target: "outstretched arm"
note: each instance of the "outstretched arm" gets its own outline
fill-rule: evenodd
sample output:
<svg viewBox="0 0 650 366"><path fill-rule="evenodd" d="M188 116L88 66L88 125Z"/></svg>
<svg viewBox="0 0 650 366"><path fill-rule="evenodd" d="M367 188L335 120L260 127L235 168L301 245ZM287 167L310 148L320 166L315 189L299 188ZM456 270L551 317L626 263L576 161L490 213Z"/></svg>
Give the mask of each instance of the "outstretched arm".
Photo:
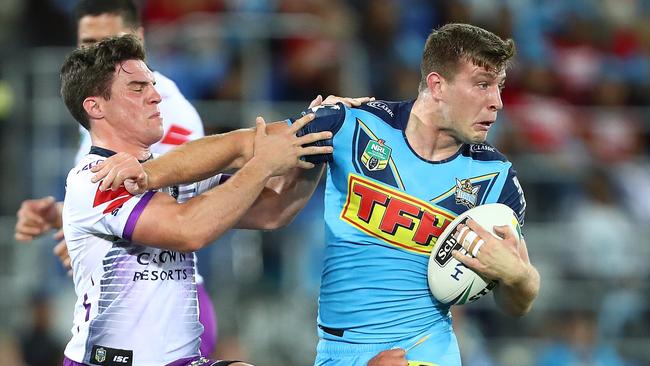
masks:
<svg viewBox="0 0 650 366"><path fill-rule="evenodd" d="M92 171L97 173L93 178L93 182L103 180L100 186L101 190L111 189L117 190L123 183L128 191L134 194L176 184L198 181L209 177L228 169L240 167L252 157L254 129L242 129L223 134L210 136L187 143L172 150L161 157L147 162L140 169L135 163L134 158L126 154L118 154L93 167ZM310 107L322 104L332 104L340 102L350 106L358 106L363 103L375 99L370 97L356 98L345 98L329 96L324 100L319 96L311 102ZM267 125L267 130L270 134L281 133L289 127L284 120ZM330 134L322 132L305 135L305 144L330 138ZM304 155L317 155L331 153L329 148L314 146ZM303 126L312 121L313 116L309 114L293 123Z"/></svg>
<svg viewBox="0 0 650 366"><path fill-rule="evenodd" d="M299 126L291 126L283 133L275 135L267 135L261 117L257 120L254 155L242 168L223 184L218 186L183 203L178 203L171 197L162 193L154 194L139 217L132 235L132 240L144 244L179 251L195 251L210 243L241 220L264 188L269 179L273 176L283 175L293 168L304 166L305 162L300 160L308 148L302 147L303 138L294 136Z"/></svg>

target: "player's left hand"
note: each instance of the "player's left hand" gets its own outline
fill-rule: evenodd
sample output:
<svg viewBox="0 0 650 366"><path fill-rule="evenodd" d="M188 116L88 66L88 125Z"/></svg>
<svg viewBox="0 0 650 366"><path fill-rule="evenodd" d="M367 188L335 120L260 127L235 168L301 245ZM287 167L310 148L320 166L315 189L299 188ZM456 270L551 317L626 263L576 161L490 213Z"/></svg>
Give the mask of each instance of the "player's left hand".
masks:
<svg viewBox="0 0 650 366"><path fill-rule="evenodd" d="M408 362L406 359L406 351L403 349L396 348L398 349L392 349L381 352L374 357L368 362L367 366L407 366Z"/></svg>
<svg viewBox="0 0 650 366"><path fill-rule="evenodd" d="M148 175L138 160L130 154L126 153L120 152L92 167L91 171L96 174L92 177L91 181L95 183L101 180L99 188L101 191L112 190L117 190L123 185L129 193L136 195L143 193L147 190L148 184Z"/></svg>
<svg viewBox="0 0 650 366"><path fill-rule="evenodd" d="M325 99L323 100L322 96L319 95L310 103L309 108L313 108L322 104L333 104L342 103L348 107L357 107L364 103L375 100L375 97L361 97L357 98L341 97L330 95Z"/></svg>
<svg viewBox="0 0 650 366"><path fill-rule="evenodd" d="M525 242L518 237L508 226L495 226L494 231L500 237L497 238L478 224L473 219L468 219L466 223L468 228L480 237L484 242L475 257L463 254L456 250L452 252L453 256L459 261L469 268L483 275L488 278L507 284L514 284L526 279L531 265L526 254ZM469 243L465 242L461 243L467 251ZM457 230L459 231L464 227L460 224Z"/></svg>

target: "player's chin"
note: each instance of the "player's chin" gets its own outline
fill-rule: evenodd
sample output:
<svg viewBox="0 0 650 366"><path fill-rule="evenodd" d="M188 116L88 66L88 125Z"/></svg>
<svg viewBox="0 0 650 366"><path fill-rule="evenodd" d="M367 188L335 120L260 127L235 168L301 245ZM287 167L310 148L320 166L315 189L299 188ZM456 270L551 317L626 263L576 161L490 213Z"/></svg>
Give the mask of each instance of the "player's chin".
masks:
<svg viewBox="0 0 650 366"><path fill-rule="evenodd" d="M466 142L470 144L484 144L487 139L487 132L483 133L477 133L470 137Z"/></svg>

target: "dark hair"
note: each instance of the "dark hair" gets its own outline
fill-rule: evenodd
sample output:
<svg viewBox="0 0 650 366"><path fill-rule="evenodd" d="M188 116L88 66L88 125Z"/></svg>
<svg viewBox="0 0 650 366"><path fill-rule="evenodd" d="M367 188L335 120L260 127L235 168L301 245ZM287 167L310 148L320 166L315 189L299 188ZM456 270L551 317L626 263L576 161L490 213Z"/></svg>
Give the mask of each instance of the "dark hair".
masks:
<svg viewBox="0 0 650 366"><path fill-rule="evenodd" d="M428 74L432 72L437 72L446 79L453 80L461 61L469 61L478 66L483 67L497 72L506 68L509 61L515 54L515 45L512 39L503 40L493 33L479 27L467 24L455 23L450 23L432 31L426 41L422 57L420 91L424 90L427 85L426 79Z"/></svg>
<svg viewBox="0 0 650 366"><path fill-rule="evenodd" d="M108 38L90 47L80 47L71 52L66 58L61 68L60 74L61 82L61 94L65 104L72 115L84 128L89 129L89 118L83 106L84 99L91 96L100 96L107 100L111 98L111 88L116 66L127 60L145 60L145 52L141 43L136 36L128 34L124 36Z"/></svg>
<svg viewBox="0 0 650 366"><path fill-rule="evenodd" d="M104 14L112 14L121 16L124 22L124 24L132 28L137 28L141 26L140 15L139 10L132 0L80 0L76 5L74 11L76 23L78 24L81 18L88 16L98 16Z"/></svg>

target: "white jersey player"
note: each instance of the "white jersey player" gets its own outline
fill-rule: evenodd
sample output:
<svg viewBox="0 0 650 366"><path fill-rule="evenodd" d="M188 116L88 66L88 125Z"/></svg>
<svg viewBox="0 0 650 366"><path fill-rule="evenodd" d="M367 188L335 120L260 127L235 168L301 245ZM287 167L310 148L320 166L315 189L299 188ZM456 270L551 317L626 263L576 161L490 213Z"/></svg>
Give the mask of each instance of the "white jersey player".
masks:
<svg viewBox="0 0 650 366"><path fill-rule="evenodd" d="M175 83L170 79L158 72L154 71L154 77L156 81L155 87L162 99L159 105L163 126L163 138L151 146L150 150L153 154L160 155L181 144L204 136L204 128L200 117L196 110L182 94ZM204 308L201 313L201 321L205 328L205 332L202 336L201 350L203 354L209 355L216 349L217 323L211 300L204 286L204 278L196 271L196 281L200 286L198 290L201 304ZM80 146L75 158L77 164L89 153L91 146L90 134L86 129L80 126Z"/></svg>
<svg viewBox="0 0 650 366"><path fill-rule="evenodd" d="M194 253L185 253L139 245L130 241L136 222L155 192L148 192L134 197L124 189L100 192L98 183L91 183L90 168L114 153L94 146L69 174L66 182L68 194L63 209L64 231L72 263L77 300L74 313L73 337L64 351L67 357L88 364L102 364L108 359L131 359L141 365L163 365L189 355L196 355L203 326L199 324L195 277L196 267ZM220 184L221 174L198 183L165 190L181 202ZM142 329L146 329L146 337L142 337ZM183 197L177 197L183 191Z"/></svg>
<svg viewBox="0 0 650 366"><path fill-rule="evenodd" d="M332 137L330 132L296 136L297 131L313 118L306 117L289 126L281 123L282 131L268 135L263 118L258 117L256 131L245 130L203 139L194 143L220 145L219 152L205 159L219 161L210 172L239 167L238 172L220 185L221 175L191 186L167 190L172 195L151 191L132 196L123 186L115 190L102 191L99 183L91 183L91 168L112 154L144 160L151 158L150 146L161 139L163 131L159 105L161 96L154 87L154 75L145 64L143 46L133 34L107 39L87 48L78 48L68 55L61 69L61 93L68 110L80 124L89 130L93 148L68 175L63 211L63 226L69 249L78 299L75 307L73 337L66 348L64 364L69 365L179 366L217 364L202 357L199 347L202 328L199 318L194 252L209 244L232 227L249 228L275 228L278 217L292 218L306 202L306 197L296 206L295 200L307 196L304 183L288 181L276 191L266 187L271 177L287 174L297 168L313 168L313 164L300 160L303 155L330 153L331 147L307 146L313 142ZM183 195L183 204L177 200L179 194Z"/></svg>

